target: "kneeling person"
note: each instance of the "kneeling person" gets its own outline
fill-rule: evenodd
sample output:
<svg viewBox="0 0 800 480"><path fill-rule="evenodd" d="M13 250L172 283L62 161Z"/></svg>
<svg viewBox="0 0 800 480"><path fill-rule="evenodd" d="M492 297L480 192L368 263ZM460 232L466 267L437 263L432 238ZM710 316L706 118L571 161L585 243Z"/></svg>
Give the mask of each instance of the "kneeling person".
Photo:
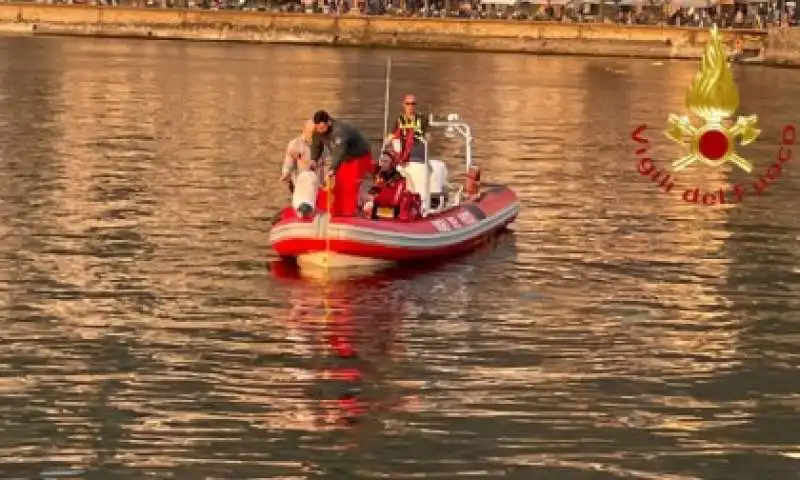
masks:
<svg viewBox="0 0 800 480"><path fill-rule="evenodd" d="M370 218L397 218L400 212L401 202L401 198L405 190L405 179L401 173L397 170L395 160L390 152L384 152L379 159L375 174L373 187L369 190L369 199L364 206L364 214Z"/></svg>

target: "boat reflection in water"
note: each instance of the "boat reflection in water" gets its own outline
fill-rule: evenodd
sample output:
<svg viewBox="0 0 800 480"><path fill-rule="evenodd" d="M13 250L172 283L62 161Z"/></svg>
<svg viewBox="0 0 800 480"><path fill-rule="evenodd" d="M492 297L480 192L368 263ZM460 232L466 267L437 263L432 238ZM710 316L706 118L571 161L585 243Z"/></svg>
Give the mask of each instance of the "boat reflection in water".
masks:
<svg viewBox="0 0 800 480"><path fill-rule="evenodd" d="M387 414L417 410L423 405L418 395L424 381L409 378L400 372L409 342L404 336L403 320L426 315L451 319L458 318L464 314L463 308L470 303L464 281L469 275L455 273L477 268L502 245L501 249L514 249L514 237L511 231L506 231L488 242L476 252L468 254L469 264L453 264L458 258L445 258L423 264L394 265L378 271L334 268L312 272L286 260L274 260L269 265L270 273L285 289L290 305L286 328L295 356L312 361L309 378L311 403L316 428L321 430L357 426L367 421L382 423L385 431L390 421ZM440 313L435 304L417 301L421 290L426 295L433 291L444 297L463 297L463 301L448 304ZM451 271L444 275L428 275L443 269ZM454 324L448 320L448 328L452 329ZM431 324L425 328L438 328Z"/></svg>
<svg viewBox="0 0 800 480"><path fill-rule="evenodd" d="M397 336L403 316L404 302L403 281L397 282L391 270L378 274L353 278L351 272L322 279L309 280L301 277L296 265L279 260L270 264L270 271L288 290L291 307L287 328L297 355L311 360L310 376L312 404L317 428L332 429L355 426L367 419L380 419L383 413L399 410L407 410L412 402L412 397L397 391L406 389L400 383L389 380L391 369L398 359L401 347Z"/></svg>

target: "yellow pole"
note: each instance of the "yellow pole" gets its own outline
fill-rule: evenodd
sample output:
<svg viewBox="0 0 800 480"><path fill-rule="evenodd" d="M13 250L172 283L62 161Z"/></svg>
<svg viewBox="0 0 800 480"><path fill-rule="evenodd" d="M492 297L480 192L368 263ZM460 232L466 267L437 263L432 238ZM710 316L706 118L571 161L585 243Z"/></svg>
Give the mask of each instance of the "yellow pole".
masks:
<svg viewBox="0 0 800 480"><path fill-rule="evenodd" d="M331 250L330 249L330 235L329 230L331 219L331 211L334 198L333 191L335 181L333 176L327 178L326 184L327 196L327 210L328 210L324 233L325 237L325 276L327 280L329 274Z"/></svg>
<svg viewBox="0 0 800 480"><path fill-rule="evenodd" d="M328 177L325 184L327 203L327 216L324 233L325 237L325 262L323 278L322 277L323 285L323 329L325 329L322 333L323 337L327 334L331 334L331 332L327 331L330 327L330 321L333 312L329 303L330 293L330 280L329 276L330 272L330 241L329 226L331 218L331 211L333 199L333 195L334 177ZM328 352L327 342L323 341L324 356L327 356ZM325 370L322 378L327 379L327 370Z"/></svg>

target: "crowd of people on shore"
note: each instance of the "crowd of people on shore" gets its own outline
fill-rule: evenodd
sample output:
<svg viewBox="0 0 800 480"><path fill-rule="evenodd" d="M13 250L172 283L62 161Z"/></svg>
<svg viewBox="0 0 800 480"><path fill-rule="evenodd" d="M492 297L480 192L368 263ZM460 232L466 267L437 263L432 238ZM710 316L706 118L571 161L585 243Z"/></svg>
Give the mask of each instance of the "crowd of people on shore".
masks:
<svg viewBox="0 0 800 480"><path fill-rule="evenodd" d="M795 3L783 0L717 5L708 0L706 8L697 2L692 2L693 6L672 5L671 1L642 0L638 5L621 0L601 4L600 0L540 0L536 2L498 3L484 3L476 0L238 0L46 0L59 3L95 3L107 6L130 6L156 8L193 8L217 10L235 10L333 15L373 15L428 18L502 19L524 21L541 21L573 23L659 24L666 25L707 27L715 23L720 27L759 28L797 25Z"/></svg>
<svg viewBox="0 0 800 480"><path fill-rule="evenodd" d="M355 0L353 7L345 0L336 4L331 0L318 1L314 3L288 3L283 5L282 10L287 12L329 14L387 15L422 18L443 18L500 19L527 21L555 21L569 23L588 23L599 22L625 24L665 24L679 26L709 26L714 23L721 27L746 27L765 28L772 25L793 25L795 16L794 7L784 6L769 2L725 5L720 8L708 1L708 7L692 6L674 6L668 1L655 1L629 2L618 1L601 4L600 0L576 1L541 0L535 3L520 3L509 5L491 3L432 0L408 0L403 7L376 0Z"/></svg>

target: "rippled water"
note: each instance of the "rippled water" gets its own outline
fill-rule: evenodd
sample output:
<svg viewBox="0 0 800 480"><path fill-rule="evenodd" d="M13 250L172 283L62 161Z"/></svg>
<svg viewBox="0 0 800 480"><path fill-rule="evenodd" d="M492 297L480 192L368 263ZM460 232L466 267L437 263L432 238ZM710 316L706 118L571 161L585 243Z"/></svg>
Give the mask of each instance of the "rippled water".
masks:
<svg viewBox="0 0 800 480"><path fill-rule="evenodd" d="M5 478L353 479L358 478L681 479L800 479L800 321L799 176L792 161L763 197L749 196L743 204L706 207L682 203L682 190L696 185L709 192L728 182L750 182L731 166L718 171L692 167L679 177L670 196L638 174L630 130L644 122L660 168L682 154L660 131L669 112L684 113L683 94L698 66L694 63L436 53L394 52L393 93L414 92L437 112L457 111L475 127L477 155L486 177L513 185L524 207L511 232L483 251L444 265L322 284L301 279L274 262L267 240L269 217L287 200L277 181L282 150L310 112L323 107L360 125L374 138L382 129L384 51L80 39L0 39L0 375L0 477ZM782 125L799 119L797 71L736 67L743 114L758 113L763 131L759 143L742 151L762 173L774 159ZM452 155L458 144L440 139L435 151Z"/></svg>

